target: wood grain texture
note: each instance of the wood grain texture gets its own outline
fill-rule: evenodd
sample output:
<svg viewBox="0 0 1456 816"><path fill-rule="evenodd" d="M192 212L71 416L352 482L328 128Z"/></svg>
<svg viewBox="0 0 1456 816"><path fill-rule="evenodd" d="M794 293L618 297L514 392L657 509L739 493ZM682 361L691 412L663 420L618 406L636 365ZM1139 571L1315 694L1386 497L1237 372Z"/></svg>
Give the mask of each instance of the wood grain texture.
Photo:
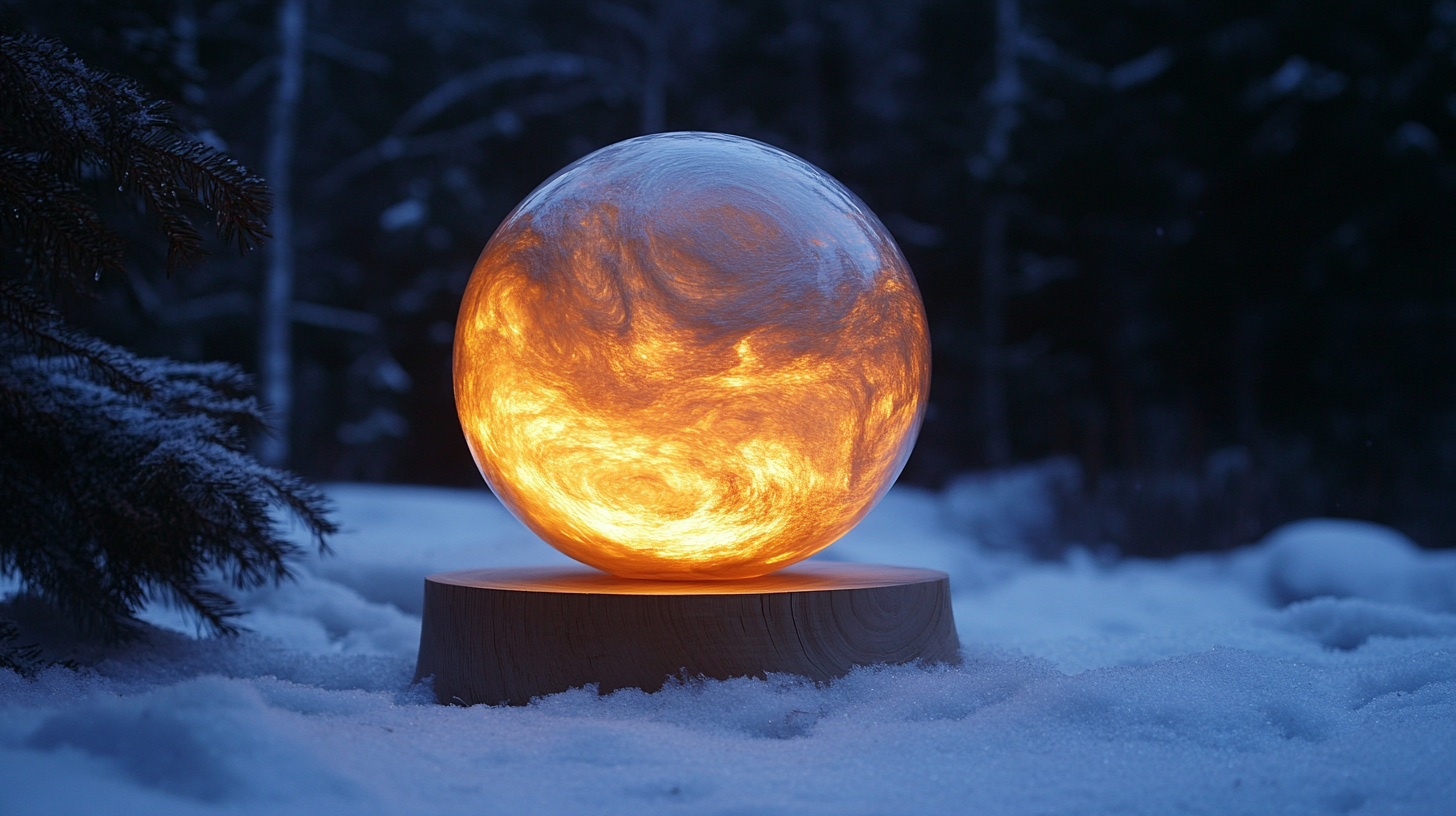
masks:
<svg viewBox="0 0 1456 816"><path fill-rule="evenodd" d="M660 689L671 676L725 678L783 672L822 681L844 675L854 666L917 661L955 663L960 659L945 572L873 565L818 563L797 565L762 578L727 582L661 582L620 579L585 568L471 570L430 576L426 579L423 628L415 681L432 676L437 700L457 704L525 704L533 697L594 683L602 693L622 688Z"/></svg>

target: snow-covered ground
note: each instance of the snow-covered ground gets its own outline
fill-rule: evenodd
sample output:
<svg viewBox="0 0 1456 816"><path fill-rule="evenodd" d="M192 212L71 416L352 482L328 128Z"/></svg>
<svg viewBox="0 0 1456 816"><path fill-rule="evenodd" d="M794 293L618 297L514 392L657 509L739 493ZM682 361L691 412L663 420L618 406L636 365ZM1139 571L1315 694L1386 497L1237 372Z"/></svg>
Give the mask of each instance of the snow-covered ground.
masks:
<svg viewBox="0 0 1456 816"><path fill-rule="evenodd" d="M898 488L857 529L821 557L941 568L950 573L965 661L960 667L868 667L821 688L792 677L680 683L658 693L571 691L520 708L443 707L409 684L418 640L422 576L468 566L564 563L482 491L336 484L331 490L348 531L335 540L336 556L303 564L298 582L247 597L253 634L234 640L195 640L187 623L160 609L148 616L160 629L147 645L91 656L91 669L50 669L33 682L0 670L0 814L420 813L1232 814L1261 813L1456 814L1456 553L1422 553L1392 530L1354 522L1314 520L1284 528L1259 545L1226 555L1104 563L1078 550L1060 562L1038 562L980 546L964 520L966 498Z"/></svg>

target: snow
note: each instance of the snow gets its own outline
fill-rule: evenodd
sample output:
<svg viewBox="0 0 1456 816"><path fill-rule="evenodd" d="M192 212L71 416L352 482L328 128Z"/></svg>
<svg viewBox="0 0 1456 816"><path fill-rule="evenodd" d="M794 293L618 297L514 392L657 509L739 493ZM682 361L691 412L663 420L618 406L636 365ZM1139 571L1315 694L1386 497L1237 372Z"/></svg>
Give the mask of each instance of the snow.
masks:
<svg viewBox="0 0 1456 816"><path fill-rule="evenodd" d="M1001 479L964 480L944 494L900 488L824 557L933 567L950 572L965 663L957 667L873 667L821 687L792 677L675 683L656 694L575 690L520 707L443 707L410 682L418 637L421 578L427 572L476 566L565 563L483 491L336 484L330 488L345 527L333 558L307 560L296 583L246 596L255 633L233 640L193 639L190 624L163 609L148 612L158 630L146 645L93 655L87 670L49 669L34 682L0 670L0 814L152 814L809 813L1448 814L1456 812L1456 553L1420 551L1392 529L1324 518L1288 525L1253 547L1162 562L1099 559L1077 548L1058 561L1032 561L1004 543L1046 524L1024 509L1045 486L1013 474Z"/></svg>

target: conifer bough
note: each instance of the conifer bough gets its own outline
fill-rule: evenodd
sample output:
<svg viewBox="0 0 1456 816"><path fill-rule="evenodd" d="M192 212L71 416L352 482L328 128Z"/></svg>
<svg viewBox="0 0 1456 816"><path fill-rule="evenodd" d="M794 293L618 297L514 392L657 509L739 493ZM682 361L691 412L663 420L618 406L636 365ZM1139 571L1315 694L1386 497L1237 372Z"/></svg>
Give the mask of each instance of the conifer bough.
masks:
<svg viewBox="0 0 1456 816"><path fill-rule="evenodd" d="M284 536L273 510L284 507L302 521L324 552L325 536L335 531L323 494L290 474L262 466L246 452L246 433L264 423L247 376L236 365L141 358L77 331L37 292L58 287L80 293L104 271L123 273L123 238L103 220L86 186L97 176L146 203L167 243L167 274L203 256L202 237L186 211L199 206L213 212L221 238L244 251L264 241L270 204L265 183L226 155L182 136L160 103L149 99L131 81L89 66L55 41L21 35L0 37L0 305L0 571L67 614L87 632L116 640L137 633L135 614L149 599L162 599L196 615L202 626L216 633L235 633L240 610L213 583L219 578L242 590L283 580L300 548Z"/></svg>

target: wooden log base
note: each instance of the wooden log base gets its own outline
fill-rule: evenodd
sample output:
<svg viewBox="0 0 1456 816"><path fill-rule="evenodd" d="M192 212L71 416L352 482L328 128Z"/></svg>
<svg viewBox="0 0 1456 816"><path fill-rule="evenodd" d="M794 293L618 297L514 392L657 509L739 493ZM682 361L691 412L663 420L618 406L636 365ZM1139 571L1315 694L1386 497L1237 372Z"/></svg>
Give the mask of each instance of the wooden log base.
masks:
<svg viewBox="0 0 1456 816"><path fill-rule="evenodd" d="M585 567L484 569L435 574L426 579L421 642L415 681L431 676L438 701L449 704L525 704L532 698L594 683L602 694L625 687L657 692L670 677L726 678L788 672L821 681L844 675L854 666L915 661L958 663L958 646L946 573L923 569L829 562L808 562L760 578L718 582L676 582L621 579Z"/></svg>

